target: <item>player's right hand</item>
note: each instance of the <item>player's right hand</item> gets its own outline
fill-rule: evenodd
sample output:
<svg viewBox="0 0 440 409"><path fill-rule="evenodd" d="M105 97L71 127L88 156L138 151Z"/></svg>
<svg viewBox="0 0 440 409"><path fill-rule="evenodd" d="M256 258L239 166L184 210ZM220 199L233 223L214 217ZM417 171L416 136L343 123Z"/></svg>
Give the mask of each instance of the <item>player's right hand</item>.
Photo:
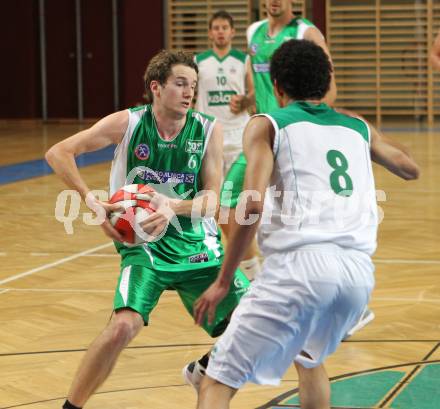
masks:
<svg viewBox="0 0 440 409"><path fill-rule="evenodd" d="M193 313L194 319L196 324L202 326L207 313L208 324L212 324L214 320L216 308L219 303L224 299L227 294L229 290L229 285L227 286L223 285L218 279L202 294L202 296L194 302Z"/></svg>
<svg viewBox="0 0 440 409"><path fill-rule="evenodd" d="M110 222L108 217L112 212L124 210L122 206L118 203L112 204L99 200L91 194L87 195L85 200L86 204L96 215L95 224L99 224L103 230L106 235L113 240L120 242L124 241L120 233L114 228Z"/></svg>
<svg viewBox="0 0 440 409"><path fill-rule="evenodd" d="M238 114L243 111L246 107L246 96L244 95L233 95L231 98L229 106L232 113L237 114Z"/></svg>

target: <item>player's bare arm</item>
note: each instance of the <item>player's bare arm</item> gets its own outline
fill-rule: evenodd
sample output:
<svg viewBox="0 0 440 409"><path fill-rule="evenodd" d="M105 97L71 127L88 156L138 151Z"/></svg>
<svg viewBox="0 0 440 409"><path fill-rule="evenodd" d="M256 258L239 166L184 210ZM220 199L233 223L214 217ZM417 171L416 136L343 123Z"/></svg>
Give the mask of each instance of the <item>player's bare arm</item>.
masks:
<svg viewBox="0 0 440 409"><path fill-rule="evenodd" d="M325 51L329 58L333 66L331 55L324 38L320 31L316 27L311 27L306 30L304 35L304 39L312 41L320 46ZM326 95L323 99L323 101L330 106L334 106L337 96L337 90L335 78L334 69L333 70L329 90Z"/></svg>
<svg viewBox="0 0 440 409"><path fill-rule="evenodd" d="M384 167L394 174L406 180L413 180L418 178L420 173L420 168L410 155L408 150L399 143L381 135L374 127L370 126L371 132L371 157L373 161Z"/></svg>
<svg viewBox="0 0 440 409"><path fill-rule="evenodd" d="M416 162L412 157L408 148L402 144L386 136L381 133L363 117L352 111L347 109L338 107L336 110L344 114L361 119L368 123L371 133L371 159L380 165L383 166L394 174L406 180L418 179L420 170Z"/></svg>
<svg viewBox="0 0 440 409"><path fill-rule="evenodd" d="M226 294L235 271L244 255L257 230L263 210L265 192L272 173L274 160L272 149L274 130L270 120L264 117L258 117L251 119L246 128L244 136L244 151L247 161L247 165L244 186L244 192L252 192L253 198L247 194L246 201L239 204L239 206L245 206L245 221L251 217L255 219L253 223L244 225L238 224L231 237L227 248L223 265L217 279L211 286L196 302L194 307L196 324L201 325L206 314L208 314L208 322L211 322L214 316L216 307Z"/></svg>
<svg viewBox="0 0 440 409"><path fill-rule="evenodd" d="M231 113L238 114L243 111L246 110L253 112L255 112L255 94L253 80L252 70L250 60L251 59L247 58L246 63L246 75L245 79L246 85L246 95L233 95L231 99L230 105Z"/></svg>
<svg viewBox="0 0 440 409"><path fill-rule="evenodd" d="M106 147L112 144L118 144L122 139L128 125L128 115L127 111L119 111L108 116L102 119L88 129L81 131L51 147L45 155L47 161L56 173L68 187L78 191L83 199L87 201L88 206L99 215L100 209L104 208L106 214L120 207L117 205L111 205L97 200L94 196L89 194L90 190L80 173L74 158L83 153L95 151ZM120 234L113 228L106 217L102 227L104 231L109 237L116 240L122 241Z"/></svg>
<svg viewBox="0 0 440 409"><path fill-rule="evenodd" d="M433 45L431 49L430 57L432 66L438 71L440 71L440 32L439 32L436 37Z"/></svg>

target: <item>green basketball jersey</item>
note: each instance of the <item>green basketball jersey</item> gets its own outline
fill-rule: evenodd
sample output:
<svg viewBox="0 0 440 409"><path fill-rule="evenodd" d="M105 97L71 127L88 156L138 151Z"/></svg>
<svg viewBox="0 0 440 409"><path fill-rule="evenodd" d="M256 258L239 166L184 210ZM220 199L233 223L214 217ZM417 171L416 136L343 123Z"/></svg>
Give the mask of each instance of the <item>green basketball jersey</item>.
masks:
<svg viewBox="0 0 440 409"><path fill-rule="evenodd" d="M151 104L129 109L129 124L123 139L116 149L110 177L110 194L112 194L124 185L133 183L148 184L166 196L190 200L194 198L201 189L200 174L203 157L215 124L214 118L192 110L188 111L184 127L173 140L167 141L160 137ZM122 265L142 265L159 270L173 271L206 267L219 264L223 255L218 228L213 218L200 218L196 220L183 216L176 216L170 224L165 234L160 240L131 247L116 243L116 247L122 258Z"/></svg>
<svg viewBox="0 0 440 409"><path fill-rule="evenodd" d="M255 92L257 113L266 113L278 108L278 104L274 95L273 88L270 77L270 60L274 52L282 43L291 39L303 39L305 31L314 24L303 18L293 18L275 37L270 37L268 33L269 24L267 19L253 23L247 30L247 38L251 60Z"/></svg>

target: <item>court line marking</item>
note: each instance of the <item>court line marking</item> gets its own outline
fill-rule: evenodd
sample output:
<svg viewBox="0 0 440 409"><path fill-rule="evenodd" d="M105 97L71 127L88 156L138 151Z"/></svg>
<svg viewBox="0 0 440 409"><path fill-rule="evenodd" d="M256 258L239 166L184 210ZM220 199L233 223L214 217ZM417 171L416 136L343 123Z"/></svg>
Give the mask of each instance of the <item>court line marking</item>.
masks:
<svg viewBox="0 0 440 409"><path fill-rule="evenodd" d="M398 297L379 297L381 296L375 297L373 293L372 300L373 301L379 301L406 302L421 303L419 302L436 303L440 303L440 297L436 299L420 297L420 295L417 297L412 298Z"/></svg>
<svg viewBox="0 0 440 409"><path fill-rule="evenodd" d="M11 290L9 289L0 289L0 294L6 293L7 292Z"/></svg>
<svg viewBox="0 0 440 409"><path fill-rule="evenodd" d="M46 264L41 266L12 276L2 280L0 280L0 285L25 277L52 267L54 267L67 262L83 256L108 247L112 246L114 242L111 242L83 251L61 259L51 263Z"/></svg>
<svg viewBox="0 0 440 409"><path fill-rule="evenodd" d="M40 288L9 288L5 289L0 289L0 294L7 291L26 292L43 292L66 293L77 293L75 292L84 293L113 293L116 291L112 290L87 289L60 289Z"/></svg>
<svg viewBox="0 0 440 409"><path fill-rule="evenodd" d="M421 259L417 260L417 259L413 260L407 259L377 259L373 258L373 263L395 264L440 264L440 260L433 260Z"/></svg>
<svg viewBox="0 0 440 409"><path fill-rule="evenodd" d="M99 253L89 254L83 255L83 257L120 257L120 255L116 253L115 254ZM47 256L51 256L56 254L60 254L60 253L40 252L31 252L33 253L29 253L29 255L34 257Z"/></svg>
<svg viewBox="0 0 440 409"><path fill-rule="evenodd" d="M386 370L401 368L418 365L427 365L440 363L440 360L426 360L422 361L414 362L410 362L403 364L399 364L373 368L368 369L359 371L346 373L341 375L334 376L329 378L330 382L332 383L335 381L341 380L348 379L355 376L368 374L381 371ZM257 409L269 409L275 406L280 408L284 407L288 408L290 406L283 406L281 402L286 399L299 392L299 388L297 387L293 389L283 393L274 398L265 404L256 408ZM361 409L379 409L375 406L364 407L356 406L356 408ZM349 409L356 409L350 407ZM331 407L336 409L337 407Z"/></svg>

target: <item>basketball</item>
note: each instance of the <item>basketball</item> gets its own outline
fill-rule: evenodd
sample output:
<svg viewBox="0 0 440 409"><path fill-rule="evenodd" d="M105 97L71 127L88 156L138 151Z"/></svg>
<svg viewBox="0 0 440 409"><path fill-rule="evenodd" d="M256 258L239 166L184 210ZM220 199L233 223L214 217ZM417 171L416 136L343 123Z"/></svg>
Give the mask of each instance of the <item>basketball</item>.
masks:
<svg viewBox="0 0 440 409"><path fill-rule="evenodd" d="M117 203L122 205L124 210L116 212L112 212L109 217L110 222L122 236L125 244L137 245L147 241L148 236L141 228L139 224L144 219L150 214L155 211L150 205L150 198L149 193L156 191L149 186L141 184L131 184L123 187L113 194L109 202L113 204Z"/></svg>

